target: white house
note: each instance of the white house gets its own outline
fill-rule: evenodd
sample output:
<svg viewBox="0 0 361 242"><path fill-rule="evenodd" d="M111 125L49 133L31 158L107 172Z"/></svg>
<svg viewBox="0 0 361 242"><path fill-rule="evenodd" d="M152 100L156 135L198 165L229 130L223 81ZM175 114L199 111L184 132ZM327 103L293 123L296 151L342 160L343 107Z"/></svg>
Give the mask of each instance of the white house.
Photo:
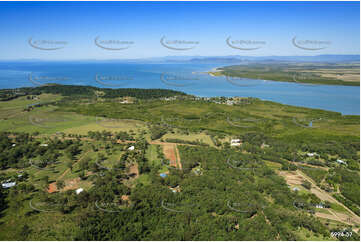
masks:
<svg viewBox="0 0 361 242"><path fill-rule="evenodd" d="M337 161L339 164L343 164L347 165L348 164L344 161L340 159L337 159Z"/></svg>
<svg viewBox="0 0 361 242"><path fill-rule="evenodd" d="M231 146L240 146L241 142L240 139L232 139L231 142Z"/></svg>
<svg viewBox="0 0 361 242"><path fill-rule="evenodd" d="M228 105L233 105L235 103L231 100L227 100L226 103Z"/></svg>
<svg viewBox="0 0 361 242"><path fill-rule="evenodd" d="M317 154L313 153L307 153L307 156L309 157L313 157Z"/></svg>
<svg viewBox="0 0 361 242"><path fill-rule="evenodd" d="M135 149L135 147L134 146L130 146L128 149L128 150L132 150L131 151Z"/></svg>
<svg viewBox="0 0 361 242"><path fill-rule="evenodd" d="M318 208L324 208L326 207L322 204L316 204L315 207Z"/></svg>
<svg viewBox="0 0 361 242"><path fill-rule="evenodd" d="M75 189L77 190L75 191L77 195L84 191L84 189L82 188L77 188L79 189Z"/></svg>
<svg viewBox="0 0 361 242"><path fill-rule="evenodd" d="M12 187L16 185L16 182L4 182L6 183L2 183L2 187L4 188L8 188Z"/></svg>

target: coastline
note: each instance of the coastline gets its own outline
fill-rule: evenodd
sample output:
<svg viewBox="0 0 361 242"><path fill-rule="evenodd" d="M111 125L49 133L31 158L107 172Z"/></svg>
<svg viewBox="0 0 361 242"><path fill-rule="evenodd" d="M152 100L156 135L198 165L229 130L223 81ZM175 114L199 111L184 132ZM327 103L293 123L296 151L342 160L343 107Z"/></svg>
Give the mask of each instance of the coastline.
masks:
<svg viewBox="0 0 361 242"><path fill-rule="evenodd" d="M359 107L355 106L348 105L344 105L338 102L328 102L324 99L322 103L317 99L317 95L312 98L316 101L307 102L301 101L297 97L297 95L279 95L275 96L269 95L262 95L262 90L259 94L259 89L254 89L250 92L249 88L243 89L244 91L240 93L238 89L235 88L231 90L223 90L222 94L216 93L220 91L218 90L214 91L214 93L208 93L198 90L199 91L189 90L183 90L184 94L205 98L212 98L219 97L234 98L236 97L255 98L259 99L263 101L268 101L277 103L287 105L304 108L314 109L326 111L339 113L344 116L345 115L349 115L360 116ZM270 88L271 87L280 83L272 81L267 82ZM320 85L315 85L312 87L309 88L316 88L323 87ZM83 86L84 87L90 87L101 88L93 85ZM153 88L134 88L137 89L147 89L151 90ZM5 90L15 90L19 88L13 89L2 89ZM283 83L289 87L289 83ZM298 85L296 82L291 85ZM36 88L34 87L23 87L26 88ZM292 87L295 91L297 88ZM177 91L174 87L172 90ZM289 96L294 97L296 98L290 98ZM128 89L126 88L119 88L122 89ZM335 98L337 100L343 100L339 99ZM353 88L351 87L345 87L348 88Z"/></svg>
<svg viewBox="0 0 361 242"><path fill-rule="evenodd" d="M169 89L181 91L194 95L206 97L210 97L225 96L225 97L238 96L253 97L296 106L314 108L330 111L339 112L343 114L359 115L360 109L360 91L359 86L305 84L294 82L273 81L265 78L260 80L253 79L257 85L253 85L252 80L246 81L246 84L252 84L252 86L245 86L237 85L237 80L229 82L225 78L220 75L218 68L224 68L225 64L221 63L215 64L199 64L165 65L167 64L149 66L140 64L124 65L109 66L106 62L104 65L100 65L99 73L109 74L130 75L127 70L142 70L142 72L136 72L132 73L134 80L121 88L158 89ZM55 65L55 68L50 68L47 75L52 76L56 76L59 71L63 72L65 76L71 78L71 81L60 83L65 85L91 86L100 88L109 87L98 83L94 80L92 65L79 65L69 64L73 67L77 67L80 71L76 74L70 71L63 71L64 63L62 66ZM176 86L171 83L166 83L162 82L159 76L165 71L172 73L180 73L180 77L184 72L186 77L192 72L196 74L201 74L193 81L186 81L190 85L180 86ZM4 80L1 89L14 89L22 87L34 87L25 77L3 75L0 79ZM83 84L76 84L80 81L78 73L82 74ZM214 70L216 74L213 76L207 73ZM22 81L12 81L18 79Z"/></svg>
<svg viewBox="0 0 361 242"><path fill-rule="evenodd" d="M327 83L319 81L317 82L308 82L302 81L302 79L306 79L302 76L304 73L300 72L300 74L295 74L291 77L287 78L283 80L280 80L276 78L269 79L271 78L265 79L261 79L264 80L278 82L283 82L296 83L306 85L320 85L341 86L348 86L359 87L361 86L361 82L349 82L338 79L332 80L338 82L339 81L342 83ZM223 73L221 73L225 70L219 70L219 68L226 68L229 66L225 66L221 67L217 67L210 69L212 70L207 71L208 75L213 77L220 76L228 77L230 76ZM246 77L238 76L234 75L236 76L231 76L237 78L243 78L253 80L258 80L260 79L250 77ZM294 78L299 75L300 75L300 78ZM280 73L285 74L287 73L280 72Z"/></svg>

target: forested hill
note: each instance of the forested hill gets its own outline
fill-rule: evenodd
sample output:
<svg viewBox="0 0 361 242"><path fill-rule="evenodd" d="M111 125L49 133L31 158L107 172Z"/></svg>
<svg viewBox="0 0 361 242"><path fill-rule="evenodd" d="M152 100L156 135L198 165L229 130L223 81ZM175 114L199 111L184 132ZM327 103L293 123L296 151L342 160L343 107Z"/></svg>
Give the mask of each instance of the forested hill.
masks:
<svg viewBox="0 0 361 242"><path fill-rule="evenodd" d="M92 97L98 93L105 98L130 97L134 97L140 99L146 99L166 97L179 96L184 96L188 95L182 92L166 89L151 89L129 88L121 88L117 89L107 88L99 88L91 86L62 85L55 84L53 85L47 85L31 88L24 88L16 89L16 93L14 90L2 90L1 92L4 99L6 94L7 95L11 94L15 97L21 95L37 95L43 93L60 94L64 96L69 96L73 97L75 96L88 97Z"/></svg>

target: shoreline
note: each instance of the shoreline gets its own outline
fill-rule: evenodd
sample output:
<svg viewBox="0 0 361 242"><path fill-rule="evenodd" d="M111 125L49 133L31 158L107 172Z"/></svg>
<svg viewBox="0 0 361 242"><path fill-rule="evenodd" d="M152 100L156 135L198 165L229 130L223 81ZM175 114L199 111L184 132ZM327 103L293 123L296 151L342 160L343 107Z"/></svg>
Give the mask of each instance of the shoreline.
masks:
<svg viewBox="0 0 361 242"><path fill-rule="evenodd" d="M325 86L323 85L336 86L344 86L361 87L361 82L347 82L340 79L337 79L337 81L341 81L344 83L338 83L340 84L334 83L330 83L332 84L319 82L312 83L308 82L296 81L294 77L290 81L282 80L258 79L245 77L237 76L232 76L235 78L243 78L251 80L261 80L279 82L294 83L306 85L318 85ZM207 72L208 75L214 77L220 76L227 77L233 77L219 72L222 72L222 70L218 70L218 68L224 68L228 66L224 66L222 67L217 67L213 68ZM218 73L220 74L215 74Z"/></svg>
<svg viewBox="0 0 361 242"><path fill-rule="evenodd" d="M348 110L344 110L340 111L341 110L336 107L334 109L321 106L316 106L312 104L314 103L309 104L304 102L302 104L298 103L297 104L297 99L295 100L289 99L289 100L285 102L284 99L275 100L274 98L270 97L266 97L258 95L249 95L245 93L245 95L241 96L238 94L232 94L232 92L227 95L225 92L223 95L212 95L204 93L192 93L192 91L181 91L188 95L203 98L217 98L221 97L232 98L241 97L252 98L256 98L262 101L268 101L278 103L284 105L288 105L303 108L315 109L332 112L339 113L344 116L347 115L360 116L360 111L359 113L360 108L358 108L356 112L352 111L352 109ZM98 88L103 89L100 87L89 85L83 86L81 85L77 85L75 86L84 87L91 87ZM20 88L7 88L5 89L0 89L0 91L3 90L15 90ZM159 89L157 88L129 88L132 89ZM24 88L37 88L35 87L21 87ZM128 89L126 88L115 88L118 89ZM168 90L170 89L168 89L160 88L164 90ZM177 91L178 90L171 89L170 90ZM274 81L273 81L269 81L271 82L278 83ZM1 102L6 102L4 101L0 101Z"/></svg>

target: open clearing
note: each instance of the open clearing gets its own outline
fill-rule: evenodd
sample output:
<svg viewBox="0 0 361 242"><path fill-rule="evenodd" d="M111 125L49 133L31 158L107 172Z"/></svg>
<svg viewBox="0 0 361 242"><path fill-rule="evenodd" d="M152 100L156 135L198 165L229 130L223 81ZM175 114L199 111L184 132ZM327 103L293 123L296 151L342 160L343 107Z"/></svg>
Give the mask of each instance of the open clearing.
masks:
<svg viewBox="0 0 361 242"><path fill-rule="evenodd" d="M327 209L329 214L318 212L316 212L315 216L323 218L331 219L337 221L347 224L352 225L358 225L361 219L351 211L344 205L338 201L328 193L319 188L312 179L307 176L303 173L298 170L296 171L281 171L277 173L281 176L284 177L288 185L293 186L300 188L302 183L304 180L308 181L313 185L309 191L314 194L323 201L328 201L336 204L348 211L344 213L336 212L331 209Z"/></svg>
<svg viewBox="0 0 361 242"><path fill-rule="evenodd" d="M198 140L202 142L211 146L215 146L214 145L211 139L207 134L201 133L195 134L193 133L189 135L185 134L175 133L166 133L162 138L163 140L170 139L177 139L194 142Z"/></svg>
<svg viewBox="0 0 361 242"><path fill-rule="evenodd" d="M168 159L170 162L170 166L175 167L177 167L177 156L175 148L176 150L176 145L172 144L163 144L162 146L164 155L166 159Z"/></svg>

